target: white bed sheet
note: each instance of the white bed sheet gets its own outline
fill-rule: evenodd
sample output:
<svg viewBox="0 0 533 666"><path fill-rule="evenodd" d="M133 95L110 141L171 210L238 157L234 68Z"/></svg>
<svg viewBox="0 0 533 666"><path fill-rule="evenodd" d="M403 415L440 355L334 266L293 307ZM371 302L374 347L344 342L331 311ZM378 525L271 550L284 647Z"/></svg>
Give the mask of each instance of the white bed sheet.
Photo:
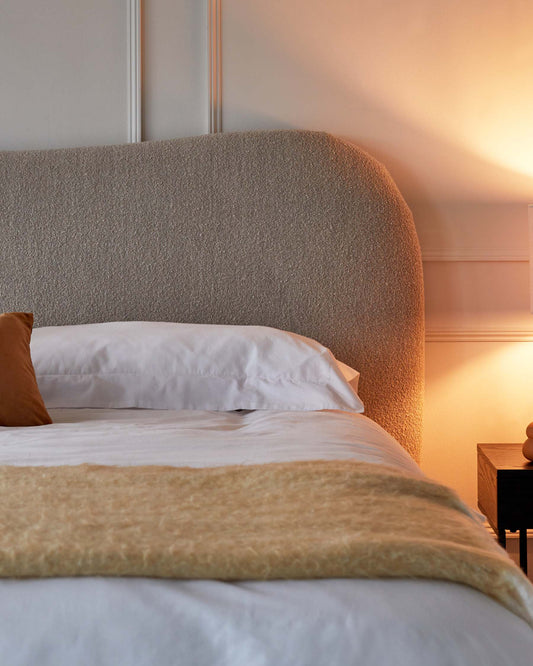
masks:
<svg viewBox="0 0 533 666"><path fill-rule="evenodd" d="M241 411L227 412L184 410L105 409L55 409L50 411L54 424L35 428L0 428L0 464L19 465L73 465L86 462L111 465L135 465L154 464L195 467L276 462L316 459L351 459L395 465L419 474L419 468L405 451L378 425L363 415L334 411L291 412L281 411Z"/></svg>
<svg viewBox="0 0 533 666"><path fill-rule="evenodd" d="M226 583L215 581L180 581L147 579L69 578L25 581L0 580L0 664L12 666L101 666L195 665L262 666L375 666L469 666L532 665L533 633L529 626L497 603L468 587L437 581L405 580L338 580ZM335 412L159 412L144 410L52 410L53 425L40 428L0 429L0 464L47 465L90 463L105 464L162 464L198 466L310 459L355 459L398 466L420 474L417 466L393 439L365 416Z"/></svg>

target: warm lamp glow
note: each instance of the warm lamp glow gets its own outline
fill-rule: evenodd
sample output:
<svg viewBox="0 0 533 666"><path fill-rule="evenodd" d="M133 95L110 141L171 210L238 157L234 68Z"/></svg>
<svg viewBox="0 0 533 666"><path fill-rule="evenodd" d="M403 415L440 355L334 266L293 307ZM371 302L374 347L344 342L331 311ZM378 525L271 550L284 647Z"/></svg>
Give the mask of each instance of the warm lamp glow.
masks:
<svg viewBox="0 0 533 666"><path fill-rule="evenodd" d="M475 352L463 345L456 346L454 363L449 355L442 354L442 360L438 361L434 358L432 367L428 369L428 381L429 400L426 407L453 414L458 431L472 432L473 441L525 441L525 426L533 419L526 404L519 411L520 397L531 392L531 369L533 365L533 345L529 342L486 342L477 346ZM465 412L464 407L467 396L477 396ZM498 394L497 408L494 407L493 395L496 390ZM487 404L493 405L487 412ZM454 464L453 455L449 463Z"/></svg>
<svg viewBox="0 0 533 666"><path fill-rule="evenodd" d="M507 121L512 126L503 128L501 123L490 133L483 145L478 148L493 160L517 173L520 173L533 178L533 125L525 116L515 121ZM532 98L529 103L533 102Z"/></svg>
<svg viewBox="0 0 533 666"><path fill-rule="evenodd" d="M533 343L529 342L501 342L476 344L431 343L431 353L427 355L424 439L422 451L422 469L429 475L453 486L472 507L477 506L476 479L476 442L524 442L526 425L532 421L531 401L526 398L532 394Z"/></svg>

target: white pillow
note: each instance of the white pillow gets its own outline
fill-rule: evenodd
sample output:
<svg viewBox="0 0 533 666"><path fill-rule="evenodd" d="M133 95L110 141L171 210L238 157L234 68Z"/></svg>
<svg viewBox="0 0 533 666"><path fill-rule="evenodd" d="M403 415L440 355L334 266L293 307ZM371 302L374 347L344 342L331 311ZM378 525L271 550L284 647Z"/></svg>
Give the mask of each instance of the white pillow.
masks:
<svg viewBox="0 0 533 666"><path fill-rule="evenodd" d="M359 372L347 365L335 359L335 361L342 374L344 378L356 393L357 393L360 374Z"/></svg>
<svg viewBox="0 0 533 666"><path fill-rule="evenodd" d="M294 334L267 327L184 324L152 322L116 322L97 324L36 328L32 335L31 352L40 391L47 408L132 408L213 410L228 411L238 409L316 410L327 409L362 412L363 405L329 350L313 340ZM356 371L344 365L344 371L351 382L359 377Z"/></svg>

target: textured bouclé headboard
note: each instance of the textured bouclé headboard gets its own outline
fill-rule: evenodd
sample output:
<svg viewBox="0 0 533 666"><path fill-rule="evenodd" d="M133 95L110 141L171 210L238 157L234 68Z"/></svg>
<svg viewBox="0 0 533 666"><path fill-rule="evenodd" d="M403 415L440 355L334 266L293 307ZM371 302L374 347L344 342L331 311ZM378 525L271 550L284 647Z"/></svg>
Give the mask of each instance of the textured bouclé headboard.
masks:
<svg viewBox="0 0 533 666"><path fill-rule="evenodd" d="M423 377L423 308L420 251L410 212L386 170L360 149L324 133L296 131L273 131L225 134L129 145L59 150L0 153L0 258L1 294L0 311L34 311L37 326L117 320L150 320L269 325L313 337L329 347L339 359L361 371L360 391L370 417L382 424L418 459L420 442Z"/></svg>

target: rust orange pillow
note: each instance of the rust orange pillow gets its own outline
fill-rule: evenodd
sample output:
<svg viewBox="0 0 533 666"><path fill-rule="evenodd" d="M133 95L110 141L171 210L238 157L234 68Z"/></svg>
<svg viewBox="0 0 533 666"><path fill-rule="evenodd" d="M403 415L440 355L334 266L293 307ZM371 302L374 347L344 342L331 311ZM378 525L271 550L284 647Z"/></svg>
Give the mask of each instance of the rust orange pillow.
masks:
<svg viewBox="0 0 533 666"><path fill-rule="evenodd" d="M31 426L44 425L52 423L39 391L30 352L30 344L33 322L33 313L5 313L0 315L0 426Z"/></svg>

